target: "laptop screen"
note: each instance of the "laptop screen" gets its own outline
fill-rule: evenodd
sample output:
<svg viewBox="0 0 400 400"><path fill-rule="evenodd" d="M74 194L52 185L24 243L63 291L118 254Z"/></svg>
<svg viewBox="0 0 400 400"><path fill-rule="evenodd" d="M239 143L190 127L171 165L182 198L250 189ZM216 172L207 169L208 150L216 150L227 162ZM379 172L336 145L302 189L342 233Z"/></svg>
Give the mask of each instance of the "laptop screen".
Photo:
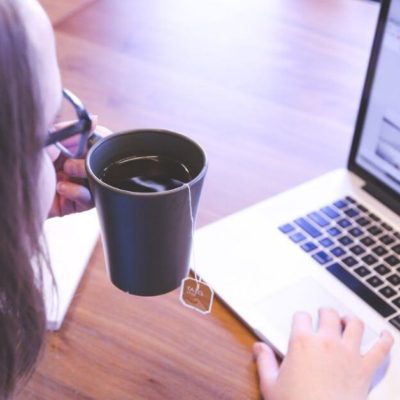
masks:
<svg viewBox="0 0 400 400"><path fill-rule="evenodd" d="M352 162L379 181L380 184L400 195L400 0L383 2L383 4L372 53L365 86L356 129L356 136L352 151Z"/></svg>

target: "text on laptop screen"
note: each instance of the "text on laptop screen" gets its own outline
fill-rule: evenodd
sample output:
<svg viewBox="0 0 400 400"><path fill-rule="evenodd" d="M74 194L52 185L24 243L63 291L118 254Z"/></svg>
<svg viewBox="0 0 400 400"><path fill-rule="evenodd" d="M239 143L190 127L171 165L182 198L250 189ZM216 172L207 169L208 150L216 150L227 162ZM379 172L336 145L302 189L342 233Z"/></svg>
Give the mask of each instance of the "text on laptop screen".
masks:
<svg viewBox="0 0 400 400"><path fill-rule="evenodd" d="M385 29L382 44L372 85L360 143L356 157L356 163L396 192L400 194L400 0L394 0L391 4Z"/></svg>

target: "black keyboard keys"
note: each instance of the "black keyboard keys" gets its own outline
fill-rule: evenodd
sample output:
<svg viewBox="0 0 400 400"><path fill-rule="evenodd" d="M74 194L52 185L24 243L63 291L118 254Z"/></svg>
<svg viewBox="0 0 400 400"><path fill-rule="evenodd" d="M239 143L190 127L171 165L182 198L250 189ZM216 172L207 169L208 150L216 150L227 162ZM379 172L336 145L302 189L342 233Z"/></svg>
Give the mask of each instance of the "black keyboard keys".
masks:
<svg viewBox="0 0 400 400"><path fill-rule="evenodd" d="M342 259L343 263L347 265L348 267L352 267L358 263L356 259L351 256L348 256Z"/></svg>
<svg viewBox="0 0 400 400"><path fill-rule="evenodd" d="M359 217L361 218L357 218L356 221L359 225L363 227L369 225L370 223L370 222L367 218L363 217Z"/></svg>
<svg viewBox="0 0 400 400"><path fill-rule="evenodd" d="M351 247L350 246L350 250L353 254L358 255L365 253L365 249L359 245L355 245Z"/></svg>
<svg viewBox="0 0 400 400"><path fill-rule="evenodd" d="M372 287L376 287L380 286L384 283L379 277L374 275L374 276L371 277L367 279L367 281Z"/></svg>
<svg viewBox="0 0 400 400"><path fill-rule="evenodd" d="M363 257L362 258L363 262L364 262L368 265L372 265L378 261L373 255L369 254Z"/></svg>
<svg viewBox="0 0 400 400"><path fill-rule="evenodd" d="M372 246L373 245L376 243L374 239L373 239L369 236L367 236L361 239L360 240L361 243L368 247Z"/></svg>
<svg viewBox="0 0 400 400"><path fill-rule="evenodd" d="M394 289L389 286L386 286L382 288L378 291L386 298L390 298L396 295L397 293Z"/></svg>
<svg viewBox="0 0 400 400"><path fill-rule="evenodd" d="M358 267L354 270L356 274L360 276L360 277L364 277L370 274L371 273L365 266L362 266Z"/></svg>
<svg viewBox="0 0 400 400"><path fill-rule="evenodd" d="M387 274L391 271L388 267L382 264L379 265L374 268L374 269L378 274L383 276Z"/></svg>
<svg viewBox="0 0 400 400"><path fill-rule="evenodd" d="M344 269L339 263L335 263L327 267L327 270L332 274L373 308L381 315L384 317L388 317L396 312L396 309L387 303L360 281L349 272ZM399 328L400 326L400 319L399 321Z"/></svg>
<svg viewBox="0 0 400 400"><path fill-rule="evenodd" d="M389 245L395 242L394 238L390 237L392 236L387 235L384 235L378 239L384 244L387 245Z"/></svg>
<svg viewBox="0 0 400 400"><path fill-rule="evenodd" d="M383 246L379 245L373 248L372 249L372 250L376 255L381 256L382 256L388 253L388 251Z"/></svg>
<svg viewBox="0 0 400 400"><path fill-rule="evenodd" d="M389 256L385 258L384 257L384 261L388 263L391 266L397 266L395 265L399 264L400 260L395 256L393 255L391 255Z"/></svg>
<svg viewBox="0 0 400 400"><path fill-rule="evenodd" d="M376 236L382 233L383 232L382 229L381 229L375 225L372 226L367 229L369 233L370 233L375 236Z"/></svg>
<svg viewBox="0 0 400 400"><path fill-rule="evenodd" d="M393 274L386 278L388 282L392 284L393 286L397 286L400 285L400 275L396 274Z"/></svg>

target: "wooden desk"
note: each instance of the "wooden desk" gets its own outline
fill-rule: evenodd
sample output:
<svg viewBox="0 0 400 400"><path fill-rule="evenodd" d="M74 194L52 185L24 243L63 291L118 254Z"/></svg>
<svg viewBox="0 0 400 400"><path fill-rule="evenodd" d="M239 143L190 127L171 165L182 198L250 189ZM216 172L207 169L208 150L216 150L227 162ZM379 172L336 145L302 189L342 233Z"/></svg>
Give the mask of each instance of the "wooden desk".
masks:
<svg viewBox="0 0 400 400"><path fill-rule="evenodd" d="M60 64L65 86L78 93L90 111L99 115L99 122L117 131L141 127L162 127L188 134L203 144L209 155L210 167L198 217L198 226L204 225L333 168L345 165L378 9L377 3L361 0L204 0L198 3L179 0L97 0L65 18L57 17L56 29ZM19 399L91 399L102 400L145 399L259 399L256 371L252 358L251 347L256 338L217 300L210 316L202 316L180 305L177 291L157 298L142 298L126 295L113 288L106 278L102 249L99 242L61 331L49 335L47 348L37 371Z"/></svg>

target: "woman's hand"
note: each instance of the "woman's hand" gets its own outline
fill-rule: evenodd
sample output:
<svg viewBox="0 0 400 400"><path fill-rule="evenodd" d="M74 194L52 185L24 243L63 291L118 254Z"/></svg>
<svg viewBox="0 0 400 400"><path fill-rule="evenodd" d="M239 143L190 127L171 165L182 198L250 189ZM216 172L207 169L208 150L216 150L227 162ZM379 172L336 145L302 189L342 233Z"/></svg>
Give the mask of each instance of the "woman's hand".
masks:
<svg viewBox="0 0 400 400"><path fill-rule="evenodd" d="M393 338L389 332L383 331L380 337L370 350L364 355L359 354L364 328L363 323L354 317L341 320L337 312L332 309L321 309L319 315L319 326L317 331L313 331L311 318L309 314L300 312L294 315L291 336L287 354L280 366L272 349L263 343L256 343L253 348L259 374L261 392L265 400L357 400L366 399L369 391L374 374L388 355L393 343Z"/></svg>
<svg viewBox="0 0 400 400"><path fill-rule="evenodd" d="M84 158L80 159L72 159L66 158L54 145L48 150L56 171L57 181L55 198L48 217L60 216L64 216L69 214L88 210L94 206L93 200L88 185ZM79 135L61 142L66 148L72 151L78 146L79 140ZM95 128L97 133L104 137L111 133L107 128L96 126L97 119L92 120L92 132Z"/></svg>

